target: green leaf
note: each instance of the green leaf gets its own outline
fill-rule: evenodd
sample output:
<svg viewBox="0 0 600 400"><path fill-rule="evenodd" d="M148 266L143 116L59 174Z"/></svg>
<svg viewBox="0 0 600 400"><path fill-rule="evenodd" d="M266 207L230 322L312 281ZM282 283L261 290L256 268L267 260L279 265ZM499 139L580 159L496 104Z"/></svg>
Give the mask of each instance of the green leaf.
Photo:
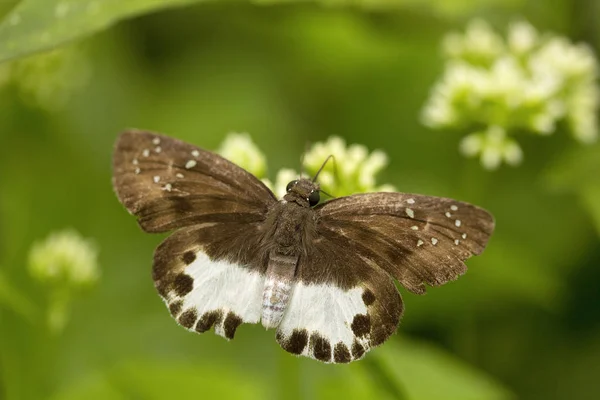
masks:
<svg viewBox="0 0 600 400"><path fill-rule="evenodd" d="M425 399L466 400L470 399L485 400L499 400L510 399L514 397L509 391L483 373L478 371L456 358L433 346L404 338L397 338L386 343L385 348L376 350L373 354L389 377L396 380L398 387L401 387L408 399Z"/></svg>
<svg viewBox="0 0 600 400"><path fill-rule="evenodd" d="M155 361L127 361L108 373L101 373L95 372L88 376L75 382L70 386L57 393L51 400L85 399L89 400L102 399L141 399L152 400L194 398L224 398L265 399L265 394L263 390L264 383L256 380L251 374L242 374L232 369L224 369L219 367L197 366L170 361L161 362Z"/></svg>
<svg viewBox="0 0 600 400"><path fill-rule="evenodd" d="M23 0L0 24L0 62L9 60L50 49L89 35L111 26L122 20L153 11L203 2L203 0L47 0ZM519 4L523 0L457 0L442 2L430 0L361 0L357 1L341 0L323 0L315 2L330 6L358 6L367 9L380 9L391 10L409 6L429 6L438 14L454 16L467 13L476 8L481 7L481 3L498 3L512 5ZM301 3L306 1L300 0L254 0L254 3L263 4Z"/></svg>
<svg viewBox="0 0 600 400"><path fill-rule="evenodd" d="M0 26L0 62L37 52L53 48L73 40L90 34L106 28L123 19L151 11L200 2L197 0L48 0L43 2L34 0L24 0L6 17Z"/></svg>

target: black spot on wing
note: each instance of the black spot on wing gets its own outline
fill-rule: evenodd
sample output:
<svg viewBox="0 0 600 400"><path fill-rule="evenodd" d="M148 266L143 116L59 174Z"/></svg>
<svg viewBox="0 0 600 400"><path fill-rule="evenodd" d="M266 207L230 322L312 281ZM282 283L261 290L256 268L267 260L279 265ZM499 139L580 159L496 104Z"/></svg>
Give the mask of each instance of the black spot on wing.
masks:
<svg viewBox="0 0 600 400"><path fill-rule="evenodd" d="M376 297L372 291L368 289L365 289L362 295L362 299L364 304L367 306L373 304L376 299Z"/></svg>
<svg viewBox="0 0 600 400"><path fill-rule="evenodd" d="M169 198L169 200L172 204L173 209L180 215L185 215L195 210L192 203L185 198L181 197L171 197L173 198Z"/></svg>
<svg viewBox="0 0 600 400"><path fill-rule="evenodd" d="M348 348L343 342L338 342L340 343L337 343L334 349L334 361L337 363L349 363L352 359L352 357Z"/></svg>
<svg viewBox="0 0 600 400"><path fill-rule="evenodd" d="M197 312L195 308L192 308L185 311L179 316L177 320L179 324L188 329L191 329L194 325L195 324L198 317Z"/></svg>
<svg viewBox="0 0 600 400"><path fill-rule="evenodd" d="M183 301L182 300L178 300L169 304L169 310L171 314L173 317L177 317L178 315L181 311L183 305Z"/></svg>
<svg viewBox="0 0 600 400"><path fill-rule="evenodd" d="M190 265L193 261L194 262L196 258L196 254L192 251L186 251L182 256L182 260L186 265Z"/></svg>
<svg viewBox="0 0 600 400"><path fill-rule="evenodd" d="M208 312L204 313L197 323L195 329L197 332L202 333L208 331L214 325L220 323L223 317L223 310L215 310Z"/></svg>
<svg viewBox="0 0 600 400"><path fill-rule="evenodd" d="M324 338L319 334L315 332L311 335L310 340L310 347L312 348L314 357L318 360L326 362L330 362L331 360L332 354L330 342L325 338Z"/></svg>
<svg viewBox="0 0 600 400"><path fill-rule="evenodd" d="M282 336L278 336L278 339L283 349L293 354L301 354L304 350L308 342L308 333L306 329L294 329L292 333L288 339Z"/></svg>
<svg viewBox="0 0 600 400"><path fill-rule="evenodd" d="M359 342L355 340L353 344L351 349L353 358L356 360L361 358L365 353L365 349Z"/></svg>
<svg viewBox="0 0 600 400"><path fill-rule="evenodd" d="M356 337L363 337L369 333L371 329L371 323L369 315L362 314L358 314L354 316L351 326L353 332Z"/></svg>
<svg viewBox="0 0 600 400"><path fill-rule="evenodd" d="M168 283L163 280L159 280L155 281L155 286L158 292L161 297L166 299L170 290L170 286Z"/></svg>
<svg viewBox="0 0 600 400"><path fill-rule="evenodd" d="M224 321L224 329L225 337L229 339L233 339L237 328L242 322L242 319L234 313L233 312L229 312L226 317Z"/></svg>
<svg viewBox="0 0 600 400"><path fill-rule="evenodd" d="M186 274L182 273L177 275L173 281L172 285L173 289L178 296L182 297L186 295L193 290L193 283L194 281L192 277Z"/></svg>

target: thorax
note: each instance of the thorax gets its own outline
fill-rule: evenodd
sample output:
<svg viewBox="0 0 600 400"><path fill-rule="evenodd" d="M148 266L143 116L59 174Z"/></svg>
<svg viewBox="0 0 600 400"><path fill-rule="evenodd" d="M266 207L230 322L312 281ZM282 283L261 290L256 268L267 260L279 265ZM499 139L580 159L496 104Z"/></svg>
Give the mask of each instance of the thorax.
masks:
<svg viewBox="0 0 600 400"><path fill-rule="evenodd" d="M273 242L275 251L283 254L298 255L302 252L314 234L316 221L315 217L315 213L311 208L299 206L298 204L281 200L270 210L267 219L268 224L271 225L269 236Z"/></svg>

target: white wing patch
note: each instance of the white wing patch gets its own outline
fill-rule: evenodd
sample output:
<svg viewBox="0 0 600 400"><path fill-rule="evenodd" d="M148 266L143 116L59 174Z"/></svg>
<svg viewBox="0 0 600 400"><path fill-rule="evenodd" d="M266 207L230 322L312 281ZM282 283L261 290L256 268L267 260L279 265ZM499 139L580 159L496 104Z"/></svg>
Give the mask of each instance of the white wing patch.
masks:
<svg viewBox="0 0 600 400"><path fill-rule="evenodd" d="M284 349L292 353L309 357L325 362L348 362L361 358L370 347L370 319L365 301L365 290L361 287L356 287L346 291L335 286L323 284L314 284L306 285L300 282L295 285L291 299L277 332L277 340Z"/></svg>
<svg viewBox="0 0 600 400"><path fill-rule="evenodd" d="M172 314L180 324L189 330L201 333L207 331L214 325L216 333L228 339L232 339L238 326L242 323L256 323L260 320L262 309L262 295L265 276L224 260L218 261L212 260L201 250L194 253L193 259L174 280L174 290L169 291L165 300Z"/></svg>

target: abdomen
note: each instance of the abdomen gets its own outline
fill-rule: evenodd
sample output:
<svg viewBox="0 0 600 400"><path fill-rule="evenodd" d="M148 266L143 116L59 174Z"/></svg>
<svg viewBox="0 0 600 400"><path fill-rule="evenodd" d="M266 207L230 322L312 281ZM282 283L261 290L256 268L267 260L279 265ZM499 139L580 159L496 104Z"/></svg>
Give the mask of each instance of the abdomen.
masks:
<svg viewBox="0 0 600 400"><path fill-rule="evenodd" d="M292 293L296 268L298 260L298 256L294 256L286 255L272 251L269 255L268 265L266 275L265 284L263 292L262 313L261 321L263 326L268 329L277 327L282 318Z"/></svg>

